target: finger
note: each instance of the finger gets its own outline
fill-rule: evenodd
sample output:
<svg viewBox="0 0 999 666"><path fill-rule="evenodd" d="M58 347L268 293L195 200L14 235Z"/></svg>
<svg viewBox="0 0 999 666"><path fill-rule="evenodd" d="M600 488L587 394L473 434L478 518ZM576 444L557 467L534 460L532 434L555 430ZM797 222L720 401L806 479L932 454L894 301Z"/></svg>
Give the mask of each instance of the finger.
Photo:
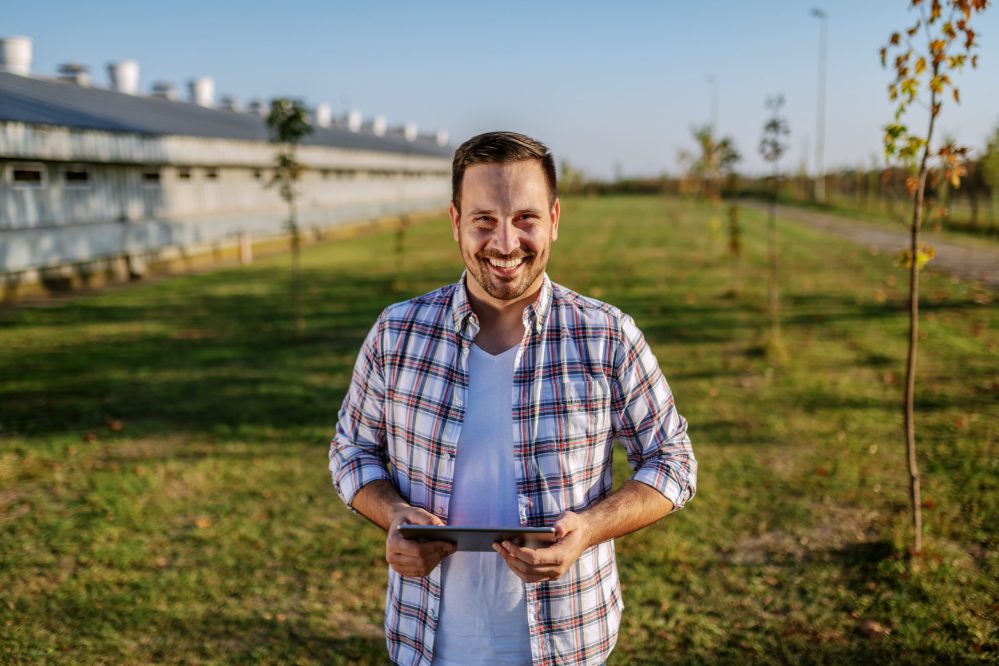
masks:
<svg viewBox="0 0 999 666"><path fill-rule="evenodd" d="M561 574L560 567L553 565L530 565L517 558L513 557L507 553L497 544L496 550L504 560L508 567L519 577L528 582L537 582L541 580L553 580L559 578Z"/></svg>
<svg viewBox="0 0 999 666"><path fill-rule="evenodd" d="M556 522L553 526L555 529L555 536L556 540L560 540L567 534L579 528L579 516L572 512L565 512Z"/></svg>
<svg viewBox="0 0 999 666"><path fill-rule="evenodd" d="M389 563L395 566L403 567L411 569L421 569L435 566L439 561L433 558L423 558L397 554L393 554L389 559Z"/></svg>
<svg viewBox="0 0 999 666"><path fill-rule="evenodd" d="M388 559L388 563L396 570L407 575L426 575L440 564L441 558L421 558L402 555L394 555Z"/></svg>
<svg viewBox="0 0 999 666"><path fill-rule="evenodd" d="M504 541L503 546L512 556L528 564L535 566L558 564L560 555L559 548L555 546L537 549L519 546L509 541Z"/></svg>
<svg viewBox="0 0 999 666"><path fill-rule="evenodd" d="M422 509L414 508L406 513L402 519L401 524L422 525L445 526L445 523L437 516Z"/></svg>
<svg viewBox="0 0 999 666"><path fill-rule="evenodd" d="M455 545L449 542L443 541L421 541L406 538L397 533L389 541L389 548L395 551L401 552L410 555L416 555L425 556L433 553L448 554L452 552L456 549Z"/></svg>

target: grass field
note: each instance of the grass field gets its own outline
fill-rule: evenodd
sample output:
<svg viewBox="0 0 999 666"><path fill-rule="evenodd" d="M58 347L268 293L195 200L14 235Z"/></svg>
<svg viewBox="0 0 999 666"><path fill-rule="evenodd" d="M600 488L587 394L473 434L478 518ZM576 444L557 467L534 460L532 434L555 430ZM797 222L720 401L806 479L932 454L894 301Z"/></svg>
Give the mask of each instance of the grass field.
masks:
<svg viewBox="0 0 999 666"><path fill-rule="evenodd" d="M744 295L729 298L729 262L710 209L659 198L568 199L549 274L561 284L619 305L645 330L686 418L700 465L699 493L683 511L617 543L626 607L619 643L610 663L925 663L990 661L999 653L999 408L999 307L989 291L933 273L925 274L918 401L927 547L923 558L908 557L909 521L899 403L905 347L904 275L888 258L791 224L782 226L784 331L791 361L772 367L760 347L765 321L763 216L745 210ZM384 663L381 629L385 574L382 533L339 503L326 470L328 444L360 341L383 306L457 279L462 267L444 219L409 227L400 257L395 233L383 232L306 248L308 333L293 335L286 256L245 267L156 281L53 305L0 311L0 663ZM627 478L626 460L617 457L617 477Z"/></svg>

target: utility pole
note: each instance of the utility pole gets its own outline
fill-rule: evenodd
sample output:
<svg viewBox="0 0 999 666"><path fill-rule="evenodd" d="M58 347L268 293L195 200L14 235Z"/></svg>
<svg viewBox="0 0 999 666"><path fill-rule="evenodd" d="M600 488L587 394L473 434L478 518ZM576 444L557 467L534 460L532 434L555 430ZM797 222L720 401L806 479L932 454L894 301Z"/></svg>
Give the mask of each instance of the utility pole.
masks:
<svg viewBox="0 0 999 666"><path fill-rule="evenodd" d="M815 198L817 202L824 203L826 199L824 166L823 155L825 132L825 102L827 43L827 25L828 15L824 10L812 7L810 16L820 19L819 69L818 76L819 81L818 90L817 114L816 149L816 165Z"/></svg>

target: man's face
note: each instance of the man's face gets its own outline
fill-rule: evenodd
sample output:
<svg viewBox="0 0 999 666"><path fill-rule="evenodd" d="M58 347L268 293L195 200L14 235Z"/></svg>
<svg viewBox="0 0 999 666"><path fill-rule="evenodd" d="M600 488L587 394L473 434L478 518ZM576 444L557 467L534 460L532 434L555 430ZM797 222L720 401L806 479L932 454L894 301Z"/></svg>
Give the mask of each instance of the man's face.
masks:
<svg viewBox="0 0 999 666"><path fill-rule="evenodd" d="M453 235L458 244L469 274L468 288L475 296L500 306L530 294L540 287L550 255L552 243L557 239L559 212L558 200L549 208L548 190L542 166L538 160L527 160L510 163L472 165L464 173L461 188L461 214L451 204L450 213Z"/></svg>

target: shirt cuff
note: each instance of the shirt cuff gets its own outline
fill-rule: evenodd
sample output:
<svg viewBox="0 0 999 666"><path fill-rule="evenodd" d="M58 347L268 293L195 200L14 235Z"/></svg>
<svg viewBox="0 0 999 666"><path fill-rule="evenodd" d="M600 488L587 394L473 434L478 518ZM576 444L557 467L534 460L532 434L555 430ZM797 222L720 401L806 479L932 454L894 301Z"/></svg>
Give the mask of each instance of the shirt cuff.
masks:
<svg viewBox="0 0 999 666"><path fill-rule="evenodd" d="M632 480L640 482L656 490L673 504L670 514L682 508L689 496L678 482L668 474L668 469L657 465L639 468L632 477Z"/></svg>
<svg viewBox="0 0 999 666"><path fill-rule="evenodd" d="M352 506L352 502L358 491L366 485L375 481L382 480L392 481L391 477L388 471L380 460L375 459L371 460L355 460L349 463L337 466L335 461L331 460L330 469L334 486L341 499L350 509L354 513L358 513Z"/></svg>

